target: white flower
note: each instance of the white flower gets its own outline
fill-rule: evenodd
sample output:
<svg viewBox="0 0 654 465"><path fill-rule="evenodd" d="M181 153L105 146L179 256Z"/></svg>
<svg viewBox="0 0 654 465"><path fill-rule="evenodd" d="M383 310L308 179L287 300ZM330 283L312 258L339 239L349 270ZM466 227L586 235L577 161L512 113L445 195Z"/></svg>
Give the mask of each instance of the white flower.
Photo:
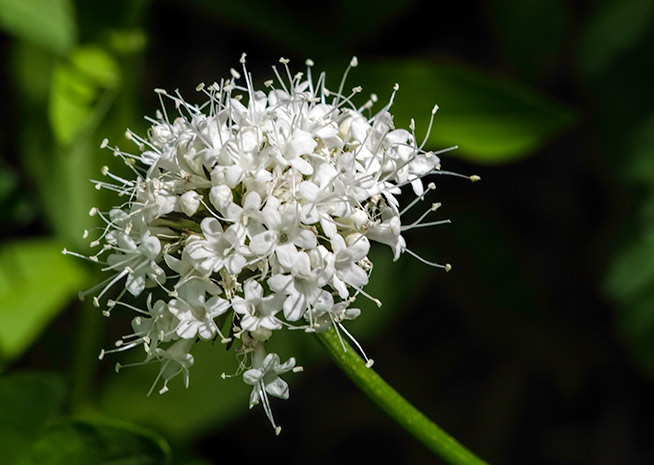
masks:
<svg viewBox="0 0 654 465"><path fill-rule="evenodd" d="M230 303L226 300L216 295L205 301L206 284L203 281L193 280L184 285L179 293L180 297L171 300L168 305L170 313L176 317L180 322L176 330L178 337L185 339L191 339L198 336L204 339L210 339L220 331L214 319L223 314L229 309Z"/></svg>
<svg viewBox="0 0 654 465"><path fill-rule="evenodd" d="M230 226L224 231L219 221L214 218L204 218L200 225L204 239L198 239L188 244L188 255L197 269L206 275L221 271L224 267L232 274L239 274L246 262L241 250L245 239L245 231L242 225L237 223Z"/></svg>
<svg viewBox="0 0 654 465"><path fill-rule="evenodd" d="M278 376L294 369L296 364L296 360L292 357L282 364L278 355L274 353L266 354L262 344L258 343L254 346L253 362L253 367L243 373L243 379L246 384L253 386L250 397L250 409L262 402L267 415L275 428L277 435L281 431L280 427L276 426L272 414L267 396L268 394L275 397L288 400L289 394L288 384Z"/></svg>
<svg viewBox="0 0 654 465"><path fill-rule="evenodd" d="M162 394L169 390L167 385L170 380L181 373L183 376L183 380L186 387L188 387L190 378L189 375L189 368L194 364L194 359L190 352L194 341L182 339L174 343L167 349L157 348L154 355L161 360L161 369L150 391L154 388L159 379L163 378L164 384L162 388L158 393Z"/></svg>
<svg viewBox="0 0 654 465"><path fill-rule="evenodd" d="M264 297L262 286L256 281L251 279L244 283L244 297L237 296L232 299L231 305L235 312L241 316L240 325L243 330L250 331L252 335L255 339L264 340L268 339L272 333L272 330L277 330L282 328L282 322L274 315L281 309L284 299L274 293Z"/></svg>
<svg viewBox="0 0 654 465"><path fill-rule="evenodd" d="M362 260L367 256L370 246L368 239L364 235L357 233L349 235L345 240L341 235L336 235L331 239L332 248L335 253L335 270L333 278L333 287L338 291L341 298L346 299L350 296L347 287L349 285L356 289L360 289L368 283L368 274L360 267L355 263ZM346 239L351 245L346 245Z"/></svg>
<svg viewBox="0 0 654 465"><path fill-rule="evenodd" d="M287 296L283 305L283 312L286 319L290 321L296 321L303 317L305 310L312 306L323 305L327 302L334 303L331 294L323 288L329 281L334 271L333 264L323 258L332 257L322 246L311 251L311 256L305 252L298 252L292 244L285 247L278 247L277 252L280 263L289 270L291 274L275 274L268 280L268 284L273 291L279 294ZM284 252L279 254L280 250Z"/></svg>
<svg viewBox="0 0 654 465"><path fill-rule="evenodd" d="M244 83L233 70L232 77L198 89L207 101L196 106L179 95L156 89L163 104L145 138L128 131L127 135L139 150L134 154L111 148L135 175L129 180L103 169L108 181L93 181L120 194L120 203L107 214L94 209L89 213L99 216L107 225L90 245L101 249L89 258L112 273L105 281L81 295L94 294L94 304L115 288L120 288L115 298L107 300L106 316L117 305L139 312L132 322L133 332L116 342L116 347L101 354L143 346L147 362L161 362L161 370L155 384L163 378L162 393L177 373L188 386L193 344L216 340L234 343L244 381L252 387L250 406L260 402L277 431L267 397L288 398L288 385L278 376L295 368L294 357L282 364L277 354L266 354L265 342L286 328L322 332L332 327L361 347L343 324L362 313L351 305L358 295L382 304L364 290L374 266L367 255L373 241L392 247L394 260L406 252L431 265L449 269L449 265L431 264L408 249L402 233L411 228L440 224L423 220L436 209L436 203L415 221L403 225L404 215L436 187L430 182L425 189L422 179L441 170L439 158L416 143L413 130L396 129L389 111L397 85L388 104L368 118L376 97L358 106L352 100L360 88L347 95L326 88L324 74L317 81L312 78L311 62L307 63L306 78L300 73L293 77L285 59L281 60L289 80L268 81L266 92L255 89L242 58ZM145 311L121 300L124 294L140 295L148 288ZM417 197L401 209L398 196L409 184ZM170 116L162 99L169 99L178 110L179 116Z"/></svg>
<svg viewBox="0 0 654 465"><path fill-rule="evenodd" d="M139 244L127 234L115 230L113 235L108 235L107 239L108 243L115 246L115 252L107 257L108 270L120 270L127 275L125 288L132 294L136 296L142 293L146 286L146 278L150 278L154 281L161 281L165 279L165 272L156 262L160 255L161 249L161 243L157 237L151 236L148 231L141 239Z"/></svg>

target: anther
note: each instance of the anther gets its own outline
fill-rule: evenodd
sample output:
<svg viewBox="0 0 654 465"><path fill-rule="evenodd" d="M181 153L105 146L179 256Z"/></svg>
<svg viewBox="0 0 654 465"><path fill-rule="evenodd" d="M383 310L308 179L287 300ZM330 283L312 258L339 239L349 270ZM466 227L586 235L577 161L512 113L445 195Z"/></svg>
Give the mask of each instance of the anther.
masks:
<svg viewBox="0 0 654 465"><path fill-rule="evenodd" d="M203 90L205 86L206 85L202 82L200 83L196 86L195 90L199 92Z"/></svg>
<svg viewBox="0 0 654 465"><path fill-rule="evenodd" d="M452 267L451 264L447 263L446 263L444 267L445 271L447 272L451 271Z"/></svg>
<svg viewBox="0 0 654 465"><path fill-rule="evenodd" d="M471 182L476 182L481 180L481 177L477 175L470 175L469 178Z"/></svg>
<svg viewBox="0 0 654 465"><path fill-rule="evenodd" d="M371 368L374 364L374 360L372 359L368 359L366 363L365 364L366 368Z"/></svg>
<svg viewBox="0 0 654 465"><path fill-rule="evenodd" d="M356 56L353 56L350 62L350 66L353 67L353 68L358 66L358 60Z"/></svg>
<svg viewBox="0 0 654 465"><path fill-rule="evenodd" d="M234 79L240 79L240 73L238 73L235 69L231 68L230 69L230 73Z"/></svg>
<svg viewBox="0 0 654 465"><path fill-rule="evenodd" d="M101 143L99 147L103 149L106 148L109 142L107 138L104 138Z"/></svg>
<svg viewBox="0 0 654 465"><path fill-rule="evenodd" d="M240 61L241 64L244 64L246 61L246 55L247 57L246 53L242 53L242 54L239 61Z"/></svg>
<svg viewBox="0 0 654 465"><path fill-rule="evenodd" d="M105 355L105 351L103 348L100 352L99 356L98 357L99 360L103 360L103 359Z"/></svg>
<svg viewBox="0 0 654 465"><path fill-rule="evenodd" d="M290 60L283 57L280 57L279 61L280 63L285 65L289 63L290 61Z"/></svg>
<svg viewBox="0 0 654 465"><path fill-rule="evenodd" d="M305 65L310 67L314 66L314 64L313 60L309 59L308 58L305 62Z"/></svg>

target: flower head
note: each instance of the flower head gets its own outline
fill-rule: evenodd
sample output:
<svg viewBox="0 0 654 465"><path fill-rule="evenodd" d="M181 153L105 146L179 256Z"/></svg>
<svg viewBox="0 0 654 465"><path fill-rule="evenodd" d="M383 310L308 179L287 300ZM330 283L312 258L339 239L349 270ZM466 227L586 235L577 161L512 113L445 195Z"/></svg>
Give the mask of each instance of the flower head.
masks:
<svg viewBox="0 0 654 465"><path fill-rule="evenodd" d="M217 339L224 343L237 343L234 350L242 360L238 373L252 388L250 406L261 403L276 429L267 395L288 399L288 385L279 376L291 370L298 371L293 358L282 364L278 355L265 351L265 341L284 329L324 331L332 327L350 337L342 322L358 317L361 312L350 304L360 295L382 303L364 291L374 266L367 256L373 241L390 246L395 259L408 250L402 233L409 228L431 225L422 220L436 208L431 206L414 224L402 225L402 214L425 198L434 183L423 185L423 178L440 172L439 157L416 142L413 130L396 129L389 111L398 86L394 90L389 103L373 114L374 95L359 107L351 99L362 90L355 87L348 96L343 92L345 77L337 92L326 89L324 72L314 81L311 61L307 62L306 77L301 73L292 76L285 59L280 60L288 77L283 79L276 68L277 83L266 81L267 91L256 90L242 58L243 78L233 69L230 78L197 89L206 99L201 105L189 103L178 94L157 89L162 105L145 138L127 131L138 150L131 154L112 147L113 154L122 159L134 175L129 180L103 169L109 181L96 181L98 186L118 192L122 203L107 213L92 209L107 225L91 245L101 249L89 259L102 263L111 276L87 293L95 294L94 304L106 306L106 316L118 305L136 311L132 333L116 343L117 347L100 355L142 345L148 362L161 362L162 393L173 376L180 373L188 385L194 344ZM147 294L145 310L120 301L126 292L135 296ZM417 198L401 210L397 196L409 185ZM119 296L101 305L101 299L114 287ZM179 112L175 118L169 114L163 99L169 100ZM450 265L429 264L447 269Z"/></svg>

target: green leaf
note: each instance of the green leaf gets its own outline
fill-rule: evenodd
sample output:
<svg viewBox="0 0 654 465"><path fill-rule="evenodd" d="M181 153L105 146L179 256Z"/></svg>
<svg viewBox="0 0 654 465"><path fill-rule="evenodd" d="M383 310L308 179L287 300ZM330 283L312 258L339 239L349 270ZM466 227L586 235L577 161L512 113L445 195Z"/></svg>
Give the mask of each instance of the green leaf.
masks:
<svg viewBox="0 0 654 465"><path fill-rule="evenodd" d="M621 252L608 271L606 284L609 292L619 305L618 312L618 320L621 329L627 337L639 361L650 370L654 368L654 230Z"/></svg>
<svg viewBox="0 0 654 465"><path fill-rule="evenodd" d="M21 457L16 465L162 465L170 462L170 448L164 440L150 432L131 425L116 422L78 421L62 421L50 427L31 447L27 454Z"/></svg>
<svg viewBox="0 0 654 465"><path fill-rule="evenodd" d="M62 255L60 247L50 239L41 240L18 240L4 245L0 251L0 360L7 361L19 356L36 338L52 318L62 309L84 284L86 280L82 266L70 258Z"/></svg>
<svg viewBox="0 0 654 465"><path fill-rule="evenodd" d="M459 146L452 154L476 162L502 162L517 159L528 155L575 121L575 112L562 104L551 100L522 85L459 66L436 64L413 60L402 60L361 64L352 75L352 80L362 84L366 91L379 93L382 102L394 83L400 83L400 88L391 111L395 116L396 127L408 127L411 119L415 117L417 139L421 141L427 129L430 113L434 104L440 106L427 146L434 149Z"/></svg>
<svg viewBox="0 0 654 465"><path fill-rule="evenodd" d="M644 240L626 249L616 261L614 265L608 281L608 288L612 295L621 302L630 303L637 301L650 290L654 291L654 236L648 240ZM654 307L651 313L654 314Z"/></svg>
<svg viewBox="0 0 654 465"><path fill-rule="evenodd" d="M54 70L52 81L48 113L50 121L55 137L59 143L65 146L69 145L84 128L94 128L106 111L106 104L100 105L99 97L103 94L103 90L114 89L118 82L120 74L118 65L112 57L101 48L93 46L79 47L71 53L67 61L61 62ZM102 110L99 115L93 115L98 109Z"/></svg>
<svg viewBox="0 0 654 465"><path fill-rule="evenodd" d="M190 0L192 4L202 8L208 13L222 19L232 27L241 27L247 29L260 38L262 37L303 53L311 53L320 48L325 42L325 35L316 30L311 24L299 16L297 9L283 3L274 3L263 0L248 0L228 2L216 2L212 0ZM190 2L182 2L186 4Z"/></svg>
<svg viewBox="0 0 654 465"><path fill-rule="evenodd" d="M145 31L137 28L125 29L113 30L109 32L108 41L112 49L116 51L117 53L125 55L135 54L143 52L148 41L147 35Z"/></svg>
<svg viewBox="0 0 654 465"><path fill-rule="evenodd" d="M11 464L29 445L36 437L41 428L61 411L65 394L65 386L60 376L53 374L41 372L16 372L0 377L0 432L0 463Z"/></svg>
<svg viewBox="0 0 654 465"><path fill-rule="evenodd" d="M27 41L14 41L11 48L9 67L13 78L12 83L23 106L20 119L32 117L25 114L29 111L43 113L43 102L47 101L51 84L52 69L58 58L47 50Z"/></svg>
<svg viewBox="0 0 654 465"><path fill-rule="evenodd" d="M7 225L11 224L18 225L24 225L30 222L35 216L35 209L30 197L30 193L25 190L20 188L21 187L16 174L13 169L6 165L0 157L0 225Z"/></svg>
<svg viewBox="0 0 654 465"><path fill-rule="evenodd" d="M74 8L71 0L0 0L0 27L12 34L58 53L63 53L69 50L74 44L76 40L76 29Z"/></svg>
<svg viewBox="0 0 654 465"><path fill-rule="evenodd" d="M154 428L170 438L187 441L209 429L218 429L248 411L249 389L240 378L222 379L221 372L231 373L236 371L237 365L234 350L226 351L225 346L219 343L212 344L202 343L195 345L192 351L195 361L191 371L189 388L185 389L180 379L174 379L170 384L170 390L164 394L158 394L155 388L150 397L146 396L158 373L159 364L122 369L118 375L110 375L99 403L101 411L108 415ZM130 361L138 361L141 354L132 353ZM119 360L125 363L124 357Z"/></svg>
<svg viewBox="0 0 654 465"><path fill-rule="evenodd" d="M632 148L631 163L627 164L627 174L631 181L654 190L654 113L646 117L633 128L629 144Z"/></svg>
<svg viewBox="0 0 654 465"><path fill-rule="evenodd" d="M391 22L400 15L410 9L416 2L416 0L397 0L385 2L381 2L377 0L360 0L356 1L343 1L338 4L341 10L338 15L339 23L339 34L333 34L329 31L330 37L330 41L339 40L354 42L379 31L385 24ZM358 44L353 48L359 48ZM365 17L365 21L361 20Z"/></svg>
<svg viewBox="0 0 654 465"><path fill-rule="evenodd" d="M516 2L512 0L490 0L491 24L496 24L503 51L511 65L524 77L532 79L546 64L548 59L553 57L560 49L563 44L566 26L566 8L562 0L525 0Z"/></svg>
<svg viewBox="0 0 654 465"><path fill-rule="evenodd" d="M618 56L626 51L640 40L651 29L652 19L652 2L648 0L625 0L621 1L606 1L595 9L588 20L581 33L578 45L578 61L581 71L586 75L598 75L605 71Z"/></svg>

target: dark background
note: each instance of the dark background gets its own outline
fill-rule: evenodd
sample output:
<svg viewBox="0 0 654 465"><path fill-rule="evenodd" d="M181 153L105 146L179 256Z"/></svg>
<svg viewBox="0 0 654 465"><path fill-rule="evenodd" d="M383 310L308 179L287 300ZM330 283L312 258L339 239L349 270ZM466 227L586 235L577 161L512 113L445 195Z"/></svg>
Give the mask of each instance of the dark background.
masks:
<svg viewBox="0 0 654 465"><path fill-rule="evenodd" d="M108 112L119 135L121 125L145 127L139 116L159 106L151 89L161 87L191 93L197 82L219 80L246 50L249 70L263 82L280 55L299 67L309 57L336 78L354 54L361 65L350 74L353 86L369 62L415 59L427 63L453 63L525 87L575 111L575 120L521 155L482 160L468 153L443 155L443 169L481 176L482 182L471 184L455 177L439 176L433 200L444 203L438 215L453 220L451 225L412 231L405 235L410 248L453 265L451 273L434 270L407 256L390 266L388 249L380 252L378 291L393 296L381 310L365 306L360 340L385 379L439 425L490 463L525 464L649 464L654 458L651 391L654 362L654 215L652 135L651 2L525 1L496 0L451 2L402 1L397 3L328 1L312 7L305 2L240 2L230 5L198 0L190 2L76 2L79 43L101 42L103 29L136 28L147 38L142 50L120 61L130 104L118 103ZM9 372L25 369L53 369L65 374L71 390L69 411L93 411L137 421L164 434L171 442L177 463L236 463L439 463L424 448L367 400L332 363L320 356L317 341L295 341L292 352L306 372L289 378L291 399L272 403L277 422L285 427L281 437L275 437L262 410L247 413L247 387L234 397L239 412L174 433L147 413L130 415L112 408L99 391L105 383L118 383L130 373L112 374L112 362L79 361L79 351L108 345L124 332L129 316L91 324L75 302L56 317L34 345L6 367ZM5 34L0 40L4 69L1 85L3 166L18 180L4 199L2 241L60 233L44 217L34 180L23 164L19 137L28 114L10 65L17 39ZM99 341L69 337L71 327L94 327ZM209 399L195 399L196 404L230 402L217 389ZM79 380L79 364L88 366L88 381ZM402 82L398 99L416 83ZM145 373L144 393L156 370ZM140 402L140 391L124 402ZM96 132L92 147L106 135ZM176 399L188 395L179 385ZM447 110L436 117L447 120Z"/></svg>

